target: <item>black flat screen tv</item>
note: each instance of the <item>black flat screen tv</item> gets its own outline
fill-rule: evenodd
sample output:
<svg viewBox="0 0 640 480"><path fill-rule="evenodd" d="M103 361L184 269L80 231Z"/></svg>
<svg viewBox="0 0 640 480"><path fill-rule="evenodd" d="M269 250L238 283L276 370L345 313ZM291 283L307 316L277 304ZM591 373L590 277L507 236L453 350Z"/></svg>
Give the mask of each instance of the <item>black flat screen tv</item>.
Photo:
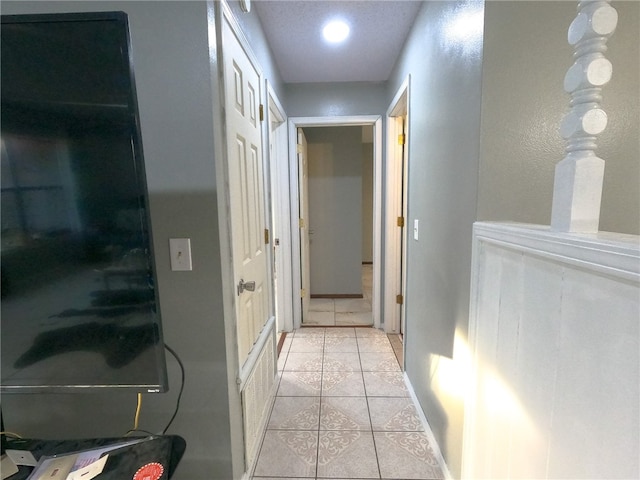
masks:
<svg viewBox="0 0 640 480"><path fill-rule="evenodd" d="M148 200L127 17L123 12L27 15L6 15L1 17L1 125L1 392L92 391L99 389L134 389L140 392L164 392L168 387L148 205Z"/></svg>

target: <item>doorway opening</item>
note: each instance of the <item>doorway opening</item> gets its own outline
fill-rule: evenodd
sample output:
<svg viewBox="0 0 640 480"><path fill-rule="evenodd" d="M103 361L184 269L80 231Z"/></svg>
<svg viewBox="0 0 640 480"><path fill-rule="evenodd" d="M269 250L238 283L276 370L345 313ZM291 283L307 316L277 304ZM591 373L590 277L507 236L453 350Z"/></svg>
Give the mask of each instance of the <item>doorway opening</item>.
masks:
<svg viewBox="0 0 640 480"><path fill-rule="evenodd" d="M291 200L291 223L293 258L300 258L300 262L294 262L293 269L294 298L298 298L295 285L300 285L299 301L294 300L293 329L298 328L310 318L311 293L315 292L314 299L318 305L333 303L331 315L348 312L336 312L336 297L343 296L345 300L364 302L371 301L371 324L378 329L381 325L381 257L382 207L382 143L381 116L354 116L350 117L289 117ZM350 269L350 282L357 282L357 288L343 286L341 290L329 280L321 259L327 248L332 248L335 253L348 238L332 225L330 219L309 224L307 211L309 191L326 189L327 168L335 168L327 164L311 166L319 175L316 184L308 182L308 153L303 145L304 132L309 132L314 139L311 150L319 150L319 156L332 142L314 140L329 134L331 129L346 135L358 135L359 161L363 158L362 150L370 147L373 159L371 163L370 220L369 225L364 227L360 211L357 229L357 256L348 260L359 265L355 275L354 268ZM315 219L322 220L321 216L331 212L326 205L322 205ZM370 245L364 246L362 228L368 228ZM362 205L363 190L359 187L356 191L358 205ZM315 288L311 274L313 267L312 254L316 259ZM371 141L363 143L363 131L367 131ZM369 294L363 290L363 281L370 283ZM349 195L345 194L342 200L343 210ZM320 306L313 315L317 318L323 314L318 315ZM370 276L363 276L363 271L370 271ZM337 308L353 310L353 306ZM370 250L369 255L363 255L364 250ZM339 200L336 191L333 200ZM342 316L341 321L346 321L347 316ZM350 288L356 292L349 295ZM349 131L348 127L359 127ZM329 312L323 312L326 318Z"/></svg>
<svg viewBox="0 0 640 480"><path fill-rule="evenodd" d="M385 247L385 325L387 333L405 334L405 311L407 230L412 229L416 240L418 233L418 224L408 225L408 194L407 190L409 161L409 80L408 76L397 92L387 112L387 161L385 175L386 206Z"/></svg>
<svg viewBox="0 0 640 480"><path fill-rule="evenodd" d="M299 137L304 137L302 146L306 153L299 152L299 159L304 156L298 167L306 170L300 177L300 201L306 212L307 230L301 228L301 235L308 234L308 263L302 261L303 279L309 278L305 288L309 290L310 296L308 309L303 305L302 326L372 326L373 218L373 125L355 126L343 126L306 127L299 129ZM303 251L307 244L306 239L302 239ZM308 269L308 277L303 273Z"/></svg>
<svg viewBox="0 0 640 480"><path fill-rule="evenodd" d="M287 131L286 114L275 92L267 80L266 85L268 104L267 116L268 154L270 172L269 195L271 209L270 213L273 281L274 287L274 310L277 334L287 330L287 319L292 318L292 301L290 293L292 289L291 267L292 263L291 250L289 183L289 175L287 147ZM281 336L277 339L279 346Z"/></svg>

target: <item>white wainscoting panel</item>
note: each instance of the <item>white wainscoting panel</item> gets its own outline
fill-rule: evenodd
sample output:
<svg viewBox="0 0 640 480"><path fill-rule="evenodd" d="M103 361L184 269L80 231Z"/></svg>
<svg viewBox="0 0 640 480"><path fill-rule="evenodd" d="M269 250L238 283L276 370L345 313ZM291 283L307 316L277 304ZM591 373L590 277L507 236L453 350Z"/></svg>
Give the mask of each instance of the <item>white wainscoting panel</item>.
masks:
<svg viewBox="0 0 640 480"><path fill-rule="evenodd" d="M251 471L253 467L271 406L273 402L276 374L275 320L273 316L265 326L253 348L255 353L246 361L251 365L245 365L244 370L249 372L248 376L242 384L241 390L244 430L245 456L247 471Z"/></svg>
<svg viewBox="0 0 640 480"><path fill-rule="evenodd" d="M638 236L604 233L586 235L552 232L549 227L517 224L476 223L474 229L469 338L473 361L473 385L466 403L462 477L470 479L588 479L640 478L640 240Z"/></svg>

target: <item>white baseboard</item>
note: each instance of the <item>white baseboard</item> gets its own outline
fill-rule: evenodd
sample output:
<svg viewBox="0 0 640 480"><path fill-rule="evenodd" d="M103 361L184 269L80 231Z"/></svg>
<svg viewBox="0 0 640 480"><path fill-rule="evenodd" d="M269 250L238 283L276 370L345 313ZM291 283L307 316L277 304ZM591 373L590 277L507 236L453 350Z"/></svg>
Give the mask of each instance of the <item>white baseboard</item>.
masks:
<svg viewBox="0 0 640 480"><path fill-rule="evenodd" d="M416 408L418 414L422 423L429 443L432 448L434 454L439 466L443 473L445 480L454 480L443 457L439 446L423 411L410 381L405 371L404 374L404 381L407 388Z"/></svg>

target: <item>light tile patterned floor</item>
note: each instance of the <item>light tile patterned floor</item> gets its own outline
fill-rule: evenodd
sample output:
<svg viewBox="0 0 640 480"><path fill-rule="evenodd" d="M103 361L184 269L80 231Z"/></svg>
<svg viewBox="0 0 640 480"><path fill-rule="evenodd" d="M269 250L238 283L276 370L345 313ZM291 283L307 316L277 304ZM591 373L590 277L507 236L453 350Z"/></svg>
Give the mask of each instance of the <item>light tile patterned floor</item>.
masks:
<svg viewBox="0 0 640 480"><path fill-rule="evenodd" d="M404 384L402 373L388 338L383 332L372 328L327 327L323 328L303 328L286 337L278 363L279 385L253 476L253 480L298 479L439 479L444 478L425 433L423 425Z"/></svg>
<svg viewBox="0 0 640 480"><path fill-rule="evenodd" d="M354 325L363 326L369 326L373 325L372 305L372 271L373 267L370 263L362 266L362 298L310 298L309 317L303 320L303 324L307 326L350 326Z"/></svg>

